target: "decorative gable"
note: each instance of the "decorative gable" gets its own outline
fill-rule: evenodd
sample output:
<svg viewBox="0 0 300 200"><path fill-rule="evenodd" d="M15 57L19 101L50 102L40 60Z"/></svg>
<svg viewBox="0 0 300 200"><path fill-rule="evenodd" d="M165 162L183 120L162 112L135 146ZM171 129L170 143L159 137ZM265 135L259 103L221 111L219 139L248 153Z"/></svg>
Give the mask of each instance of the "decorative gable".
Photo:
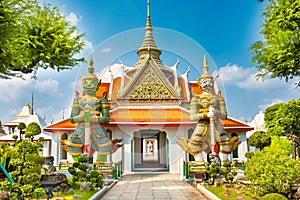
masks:
<svg viewBox="0 0 300 200"><path fill-rule="evenodd" d="M155 101L168 100L172 101L176 100L177 104L180 99L180 94L176 91L160 69L156 64L154 60L149 57L143 66L139 68L133 78L128 84L121 95L118 101L126 100L133 101L138 101L140 102L145 101L149 102L150 101L154 102Z"/></svg>
<svg viewBox="0 0 300 200"><path fill-rule="evenodd" d="M148 99L158 99L156 98L163 99L169 99L174 98L174 96L168 89L164 84L162 80L158 77L154 70L151 66L148 66L143 72L137 81L137 85L134 85L134 86L130 91L127 96L127 97L131 98Z"/></svg>

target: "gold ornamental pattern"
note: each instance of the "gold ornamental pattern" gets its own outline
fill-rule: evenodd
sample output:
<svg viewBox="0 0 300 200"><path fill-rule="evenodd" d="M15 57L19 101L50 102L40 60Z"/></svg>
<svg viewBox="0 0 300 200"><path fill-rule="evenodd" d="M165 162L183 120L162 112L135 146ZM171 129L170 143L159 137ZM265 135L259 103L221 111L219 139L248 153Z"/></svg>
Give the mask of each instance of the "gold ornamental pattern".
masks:
<svg viewBox="0 0 300 200"><path fill-rule="evenodd" d="M166 88L162 82L151 67L147 67L144 72L138 81L139 83L129 95L130 98L145 99L169 99L173 98L173 96L170 91Z"/></svg>

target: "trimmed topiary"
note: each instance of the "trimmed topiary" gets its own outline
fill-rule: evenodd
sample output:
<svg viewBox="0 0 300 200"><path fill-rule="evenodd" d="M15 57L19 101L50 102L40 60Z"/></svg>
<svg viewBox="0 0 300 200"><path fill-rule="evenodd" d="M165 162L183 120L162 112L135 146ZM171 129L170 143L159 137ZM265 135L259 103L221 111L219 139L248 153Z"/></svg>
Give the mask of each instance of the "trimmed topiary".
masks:
<svg viewBox="0 0 300 200"><path fill-rule="evenodd" d="M259 199L264 200L287 200L289 199L284 196L280 194L276 193L269 193L271 194L267 194Z"/></svg>

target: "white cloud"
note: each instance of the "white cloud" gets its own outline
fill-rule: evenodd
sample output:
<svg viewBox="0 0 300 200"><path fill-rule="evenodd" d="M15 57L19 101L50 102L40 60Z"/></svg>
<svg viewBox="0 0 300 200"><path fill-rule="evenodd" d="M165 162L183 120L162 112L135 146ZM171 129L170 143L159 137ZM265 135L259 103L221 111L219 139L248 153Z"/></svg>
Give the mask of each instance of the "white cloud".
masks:
<svg viewBox="0 0 300 200"><path fill-rule="evenodd" d="M65 119L69 118L70 116L71 111L71 107L67 108L66 108L59 110L59 112L51 117L51 119L46 120L49 121L50 124L52 120L52 122L57 122L62 120Z"/></svg>
<svg viewBox="0 0 300 200"><path fill-rule="evenodd" d="M81 77L81 78L77 80L72 82L71 84L70 82L70 86L74 92L75 94L75 91L81 92L82 81L80 80L84 77Z"/></svg>
<svg viewBox="0 0 300 200"><path fill-rule="evenodd" d="M43 81L37 80L35 83L33 87L34 87L34 89L41 93L56 94L58 93L59 89L59 82L56 80L50 79L46 79L48 80L41 80Z"/></svg>
<svg viewBox="0 0 300 200"><path fill-rule="evenodd" d="M88 58L91 52L94 48L94 47L93 43L87 40L83 40L83 41L85 45L84 44L82 51L81 49L80 53L74 55L74 57L78 59L79 58L83 58L81 57Z"/></svg>
<svg viewBox="0 0 300 200"><path fill-rule="evenodd" d="M48 120L46 119L50 116L46 116L48 115L46 114L50 112L54 109L52 105L51 105L47 107L40 107L35 109L34 107L34 113L35 113L42 117L42 118Z"/></svg>
<svg viewBox="0 0 300 200"><path fill-rule="evenodd" d="M0 79L0 90L2 94L1 96L0 94L0 100L7 102L14 101L19 97L26 94L27 91L28 93L28 88L30 88L30 84L32 83L32 79L30 79L30 75L26 74L28 75L24 75L25 80L18 78L14 78L6 80L2 79Z"/></svg>
<svg viewBox="0 0 300 200"><path fill-rule="evenodd" d="M8 122L15 119L17 114L20 112L21 112L21 108L17 109L18 108L14 108L14 109L7 110L9 111L7 112L2 113L1 120L4 120L1 122L5 123L9 123Z"/></svg>
<svg viewBox="0 0 300 200"><path fill-rule="evenodd" d="M219 78L217 78L221 80L225 83L223 84L233 84L242 80L243 80L250 76L248 75L254 74L257 72L255 68L249 68L239 67L238 65L234 64L228 64L225 66L220 68L219 73Z"/></svg>
<svg viewBox="0 0 300 200"><path fill-rule="evenodd" d="M219 72L220 76L218 80L222 80L225 85L228 84L232 84L237 86L242 89L251 90L263 91L268 90L275 90L273 89L282 90L291 90L295 88L293 83L287 83L284 81L276 78L274 79L267 78L265 79L259 78L258 80L256 76L258 72L256 68L252 67L249 68L241 67L235 64L231 65L232 64L229 64L225 66L220 68Z"/></svg>
<svg viewBox="0 0 300 200"><path fill-rule="evenodd" d="M70 22L74 25L78 25L77 24L81 19L83 17L78 17L74 12L70 12L68 16L66 16L66 20Z"/></svg>
<svg viewBox="0 0 300 200"><path fill-rule="evenodd" d="M104 48L100 51L103 53L110 53L111 51L111 47L106 47L108 48Z"/></svg>
<svg viewBox="0 0 300 200"><path fill-rule="evenodd" d="M96 75L100 80L101 78L101 82L105 82L110 83L111 81L111 74L112 74L114 78L119 77L123 76L122 75L122 69L121 67L122 65L118 63L116 63L114 64L109 66L105 68L99 72L96 73ZM131 68L126 66L125 67L124 71L125 70Z"/></svg>
<svg viewBox="0 0 300 200"><path fill-rule="evenodd" d="M281 99L272 99L270 100L263 100L266 102L264 104L260 104L259 107L260 110L265 111L266 108L273 105L283 102L285 102Z"/></svg>
<svg viewBox="0 0 300 200"><path fill-rule="evenodd" d="M84 40L85 45L84 48L86 50L90 50L91 51L94 47L93 48L93 43L87 40Z"/></svg>

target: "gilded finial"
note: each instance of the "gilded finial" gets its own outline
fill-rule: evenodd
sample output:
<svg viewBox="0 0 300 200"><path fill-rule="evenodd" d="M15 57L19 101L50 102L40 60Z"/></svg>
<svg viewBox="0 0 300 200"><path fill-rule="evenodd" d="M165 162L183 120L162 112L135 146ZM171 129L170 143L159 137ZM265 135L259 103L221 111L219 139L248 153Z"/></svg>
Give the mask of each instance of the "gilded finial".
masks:
<svg viewBox="0 0 300 200"><path fill-rule="evenodd" d="M92 66L93 66L94 61L93 60L92 55L90 55L89 61L89 65Z"/></svg>
<svg viewBox="0 0 300 200"><path fill-rule="evenodd" d="M209 68L207 64L206 54L204 54L203 65L202 70L203 68L203 73L200 77L200 79L205 78L211 78L213 77L209 74L208 70Z"/></svg>
<svg viewBox="0 0 300 200"><path fill-rule="evenodd" d="M203 65L203 67L202 68L204 73L207 74L208 74L208 68L207 63L206 54L204 54Z"/></svg>
<svg viewBox="0 0 300 200"><path fill-rule="evenodd" d="M93 65L94 61L93 60L92 55L90 55L89 63L88 72L89 74L93 74L94 73L94 69Z"/></svg>
<svg viewBox="0 0 300 200"><path fill-rule="evenodd" d="M88 74L81 80L84 81L86 79L94 79L98 81L98 79L94 74L94 68L93 64L94 62L91 54L89 59Z"/></svg>

